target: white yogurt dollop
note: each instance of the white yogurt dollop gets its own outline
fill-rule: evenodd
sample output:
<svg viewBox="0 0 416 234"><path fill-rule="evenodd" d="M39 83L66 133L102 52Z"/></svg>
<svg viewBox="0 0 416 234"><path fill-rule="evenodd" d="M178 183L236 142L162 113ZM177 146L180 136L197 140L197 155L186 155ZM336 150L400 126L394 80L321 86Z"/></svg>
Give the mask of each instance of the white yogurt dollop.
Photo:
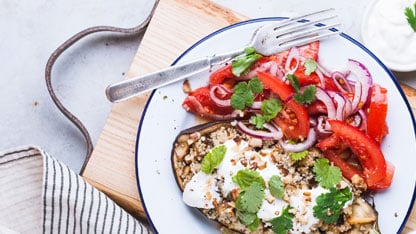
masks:
<svg viewBox="0 0 416 234"><path fill-rule="evenodd" d="M401 71L407 71L416 70L416 34L407 22L404 10L407 6L413 9L414 1L412 0L378 0L369 5L368 14L363 23L362 33L363 39L367 47L379 57L390 69Z"/></svg>

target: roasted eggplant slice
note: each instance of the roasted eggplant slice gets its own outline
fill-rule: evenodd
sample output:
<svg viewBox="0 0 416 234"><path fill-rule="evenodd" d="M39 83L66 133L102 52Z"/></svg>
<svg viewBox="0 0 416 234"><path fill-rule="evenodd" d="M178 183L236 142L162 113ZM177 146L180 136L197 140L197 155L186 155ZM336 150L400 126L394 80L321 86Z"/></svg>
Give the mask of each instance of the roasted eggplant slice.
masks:
<svg viewBox="0 0 416 234"><path fill-rule="evenodd" d="M362 188L342 178L331 188L321 186L314 170L315 163L321 160L323 156L317 148L311 148L304 152L302 156L294 157L291 152L287 152L280 146L278 141L250 136L240 131L234 122L210 122L182 131L177 137L173 144L172 155L172 164L177 183L183 194L183 201L188 205L199 209L205 216L222 224L221 230L230 233L273 233L284 230L288 233L379 233L377 224L378 216L374 206L366 201ZM343 196L345 200L336 200ZM208 173L206 167L211 167Z"/></svg>

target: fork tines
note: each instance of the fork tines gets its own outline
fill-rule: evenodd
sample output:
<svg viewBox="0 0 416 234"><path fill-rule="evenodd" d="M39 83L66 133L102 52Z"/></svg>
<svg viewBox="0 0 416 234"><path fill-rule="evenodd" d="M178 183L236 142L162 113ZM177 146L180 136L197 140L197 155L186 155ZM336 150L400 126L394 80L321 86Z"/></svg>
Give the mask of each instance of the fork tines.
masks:
<svg viewBox="0 0 416 234"><path fill-rule="evenodd" d="M274 34L277 40L278 45L287 48L297 45L301 45L309 43L315 41L324 39L332 36L341 33L341 30L337 29L340 25L338 21L338 17L335 13L335 9L331 8L300 16L290 18L279 22L274 28Z"/></svg>

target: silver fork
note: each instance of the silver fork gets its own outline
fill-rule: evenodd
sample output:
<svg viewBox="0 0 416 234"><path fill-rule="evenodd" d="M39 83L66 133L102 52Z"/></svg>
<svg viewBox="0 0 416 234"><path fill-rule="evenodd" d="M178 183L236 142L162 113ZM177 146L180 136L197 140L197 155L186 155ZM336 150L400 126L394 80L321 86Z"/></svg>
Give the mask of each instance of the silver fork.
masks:
<svg viewBox="0 0 416 234"><path fill-rule="evenodd" d="M294 46L300 46L315 41L324 39L341 33L340 29L334 29L340 25L338 22L326 24L323 23L337 18L334 8L323 10L263 25L255 31L250 42L247 47L254 47L258 53L267 56L288 49ZM114 102L119 102L125 100L143 93L186 78L208 69L214 65L221 64L231 60L244 53L244 47L241 50L233 51L227 53L215 55L190 62L185 64L175 65L159 71L136 77L112 84L106 88L106 94L109 101Z"/></svg>

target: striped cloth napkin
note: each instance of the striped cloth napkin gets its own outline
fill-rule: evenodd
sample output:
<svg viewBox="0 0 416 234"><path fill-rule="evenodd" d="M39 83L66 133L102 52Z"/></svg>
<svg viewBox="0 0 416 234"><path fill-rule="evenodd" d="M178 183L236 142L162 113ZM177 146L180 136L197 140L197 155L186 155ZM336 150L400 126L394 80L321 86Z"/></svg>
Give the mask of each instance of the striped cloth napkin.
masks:
<svg viewBox="0 0 416 234"><path fill-rule="evenodd" d="M144 224L136 220L102 193L89 184L81 177L64 165L35 146L28 146L0 153L0 233L130 233L151 233L150 229Z"/></svg>

